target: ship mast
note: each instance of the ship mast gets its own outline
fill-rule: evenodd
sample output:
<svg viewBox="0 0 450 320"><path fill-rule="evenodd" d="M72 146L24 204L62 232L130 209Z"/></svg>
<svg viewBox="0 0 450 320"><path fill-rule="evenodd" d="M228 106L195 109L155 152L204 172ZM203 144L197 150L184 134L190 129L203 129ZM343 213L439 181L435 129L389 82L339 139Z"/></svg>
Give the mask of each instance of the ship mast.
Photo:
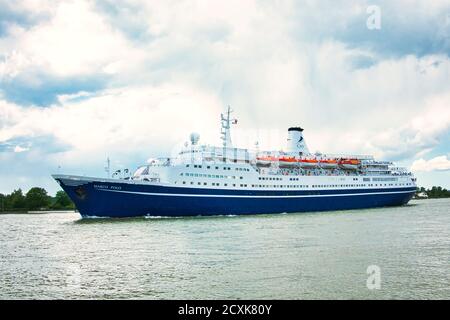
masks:
<svg viewBox="0 0 450 320"><path fill-rule="evenodd" d="M227 109L225 116L222 112L221 117L221 138L223 141L223 161L226 162L226 158L227 148L231 148L232 146L231 136L230 132L231 122L230 115L232 111L229 105Z"/></svg>

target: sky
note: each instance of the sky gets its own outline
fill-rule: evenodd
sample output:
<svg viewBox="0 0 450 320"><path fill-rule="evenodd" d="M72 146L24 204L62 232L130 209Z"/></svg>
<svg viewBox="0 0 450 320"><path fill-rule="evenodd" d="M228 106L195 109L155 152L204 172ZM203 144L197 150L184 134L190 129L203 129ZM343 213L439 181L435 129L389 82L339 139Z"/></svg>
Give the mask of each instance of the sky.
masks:
<svg viewBox="0 0 450 320"><path fill-rule="evenodd" d="M52 194L60 189L50 176L53 172L105 177L106 158L110 157L112 169L135 168L151 157L174 155L192 132L198 132L204 144L220 144L220 114L230 104L238 121L232 132L234 146L253 148L257 140L260 147L279 150L285 147L288 126L302 126L310 150L329 153L371 154L380 159L393 161L412 170L417 177L419 186L440 185L450 189L450 0L320 1L244 0L215 1L86 0L66 1L44 0L0 1L0 192L7 193L19 187L25 191L34 186L42 186Z"/></svg>

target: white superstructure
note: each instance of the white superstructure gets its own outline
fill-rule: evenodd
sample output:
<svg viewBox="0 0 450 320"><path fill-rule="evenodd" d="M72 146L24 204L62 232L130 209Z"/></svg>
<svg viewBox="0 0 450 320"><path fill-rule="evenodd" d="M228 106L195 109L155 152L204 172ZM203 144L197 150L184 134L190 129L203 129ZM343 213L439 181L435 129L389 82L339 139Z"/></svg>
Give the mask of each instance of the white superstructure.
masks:
<svg viewBox="0 0 450 320"><path fill-rule="evenodd" d="M136 181L143 183L147 182L160 185L213 189L268 190L309 190L370 189L411 187L415 186L416 180L406 168L400 168L388 161L377 161L371 156L337 154L310 154L303 135L303 128L295 127L288 130L287 148L285 152L251 150L233 147L230 132L231 124L237 121L230 118L231 111L228 107L227 113L221 115L223 145L218 147L199 145L200 136L196 134L191 134L191 143L182 149L176 158L165 158L155 159L150 163L142 166L129 178L129 182Z"/></svg>

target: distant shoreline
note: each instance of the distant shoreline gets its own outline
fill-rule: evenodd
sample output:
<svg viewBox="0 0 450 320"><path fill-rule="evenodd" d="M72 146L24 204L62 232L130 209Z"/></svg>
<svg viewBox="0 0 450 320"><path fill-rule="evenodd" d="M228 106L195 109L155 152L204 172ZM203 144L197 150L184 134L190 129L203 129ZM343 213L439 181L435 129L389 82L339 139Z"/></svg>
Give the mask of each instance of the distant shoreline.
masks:
<svg viewBox="0 0 450 320"><path fill-rule="evenodd" d="M60 214L67 213L76 213L79 211L73 210L33 210L29 211L0 211L0 215L3 214L38 214L57 213L62 213Z"/></svg>

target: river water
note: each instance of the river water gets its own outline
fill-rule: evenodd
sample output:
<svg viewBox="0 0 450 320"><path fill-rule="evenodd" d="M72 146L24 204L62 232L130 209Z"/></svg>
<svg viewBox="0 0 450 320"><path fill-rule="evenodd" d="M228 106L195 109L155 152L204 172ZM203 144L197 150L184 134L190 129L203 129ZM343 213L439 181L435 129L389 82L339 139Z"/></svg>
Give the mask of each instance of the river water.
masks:
<svg viewBox="0 0 450 320"><path fill-rule="evenodd" d="M242 299L450 299L450 199L411 201L408 205L401 207L315 213L222 217L107 219L81 219L77 213L12 214L0 215L0 298L9 299Z"/></svg>

